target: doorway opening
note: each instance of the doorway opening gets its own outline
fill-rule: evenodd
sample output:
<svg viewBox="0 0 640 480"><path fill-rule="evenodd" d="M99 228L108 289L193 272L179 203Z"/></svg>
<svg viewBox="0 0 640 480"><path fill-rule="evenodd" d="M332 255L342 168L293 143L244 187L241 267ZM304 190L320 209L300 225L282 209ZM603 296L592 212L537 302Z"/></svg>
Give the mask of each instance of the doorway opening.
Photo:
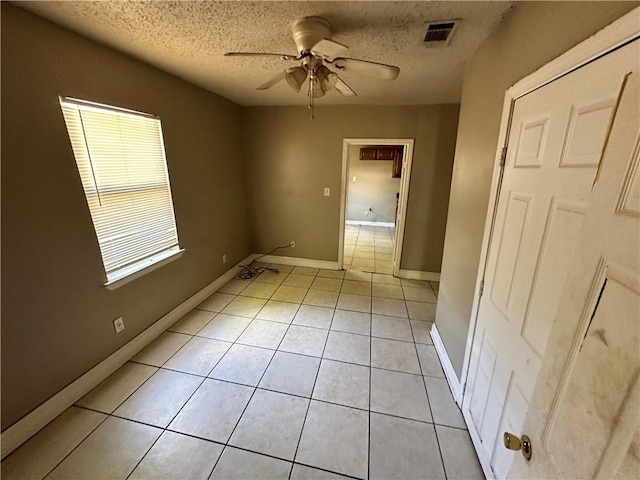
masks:
<svg viewBox="0 0 640 480"><path fill-rule="evenodd" d="M344 139L343 144L339 254L339 267L343 268L368 272L398 275L400 267L413 148L414 139Z"/></svg>

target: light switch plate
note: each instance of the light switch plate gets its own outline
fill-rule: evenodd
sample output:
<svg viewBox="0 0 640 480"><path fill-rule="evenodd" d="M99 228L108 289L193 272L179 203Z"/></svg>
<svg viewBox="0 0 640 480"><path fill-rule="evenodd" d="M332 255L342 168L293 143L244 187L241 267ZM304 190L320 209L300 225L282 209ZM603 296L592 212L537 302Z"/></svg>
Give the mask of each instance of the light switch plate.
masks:
<svg viewBox="0 0 640 480"><path fill-rule="evenodd" d="M330 197L330 189L329 187L325 187L324 190L324 196L328 197L329 195Z"/></svg>

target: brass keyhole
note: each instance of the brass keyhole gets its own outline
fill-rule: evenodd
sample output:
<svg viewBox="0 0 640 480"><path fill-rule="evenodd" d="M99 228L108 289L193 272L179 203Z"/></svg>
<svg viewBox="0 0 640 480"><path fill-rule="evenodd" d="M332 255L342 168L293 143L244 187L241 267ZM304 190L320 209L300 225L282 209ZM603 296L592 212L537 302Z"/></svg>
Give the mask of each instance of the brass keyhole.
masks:
<svg viewBox="0 0 640 480"><path fill-rule="evenodd" d="M503 439L505 447L512 450L516 451L520 450L527 461L531 460L532 451L532 447L530 439L527 435L524 435L520 438L515 435L505 431Z"/></svg>

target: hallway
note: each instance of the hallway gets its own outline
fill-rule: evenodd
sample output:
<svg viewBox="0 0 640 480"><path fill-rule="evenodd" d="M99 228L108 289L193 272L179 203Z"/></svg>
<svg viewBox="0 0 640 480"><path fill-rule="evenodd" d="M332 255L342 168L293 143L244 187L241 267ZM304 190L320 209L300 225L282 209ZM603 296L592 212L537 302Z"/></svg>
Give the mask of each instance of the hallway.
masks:
<svg viewBox="0 0 640 480"><path fill-rule="evenodd" d="M393 269L392 264L393 252L395 245L395 227L347 225L345 227L344 258L344 268L368 272L386 274L392 274Z"/></svg>

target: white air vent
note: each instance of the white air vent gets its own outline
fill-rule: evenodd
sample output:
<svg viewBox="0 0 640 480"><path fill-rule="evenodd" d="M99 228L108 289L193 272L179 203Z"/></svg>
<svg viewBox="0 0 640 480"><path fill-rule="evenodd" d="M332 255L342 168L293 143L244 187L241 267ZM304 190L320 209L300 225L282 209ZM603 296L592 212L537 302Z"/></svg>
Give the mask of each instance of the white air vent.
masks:
<svg viewBox="0 0 640 480"><path fill-rule="evenodd" d="M458 20L449 20L451 21L428 22L426 25L426 31L424 39L424 44L429 47L438 46L445 46L449 44L460 21Z"/></svg>

